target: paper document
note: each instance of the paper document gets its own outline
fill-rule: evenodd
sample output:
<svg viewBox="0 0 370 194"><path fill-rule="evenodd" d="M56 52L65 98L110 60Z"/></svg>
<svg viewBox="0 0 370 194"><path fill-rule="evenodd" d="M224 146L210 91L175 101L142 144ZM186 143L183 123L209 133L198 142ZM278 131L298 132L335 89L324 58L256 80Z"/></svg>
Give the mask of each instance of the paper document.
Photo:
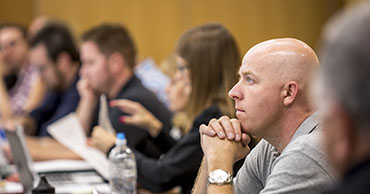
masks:
<svg viewBox="0 0 370 194"><path fill-rule="evenodd" d="M76 171L83 170L92 170L93 168L90 164L85 161L79 160L66 160L60 159L62 160L52 160L36 162L33 162L33 165L35 172L39 173L54 172Z"/></svg>
<svg viewBox="0 0 370 194"><path fill-rule="evenodd" d="M1 194L14 193L23 193L24 191L22 184L19 182L14 182L3 180L1 180L0 183L1 184L0 187L0 192Z"/></svg>
<svg viewBox="0 0 370 194"><path fill-rule="evenodd" d="M57 121L48 127L48 132L59 142L79 155L98 172L106 179L108 179L108 161L105 154L94 148L88 146L86 142L87 139L84 131L75 113L72 113L68 115Z"/></svg>

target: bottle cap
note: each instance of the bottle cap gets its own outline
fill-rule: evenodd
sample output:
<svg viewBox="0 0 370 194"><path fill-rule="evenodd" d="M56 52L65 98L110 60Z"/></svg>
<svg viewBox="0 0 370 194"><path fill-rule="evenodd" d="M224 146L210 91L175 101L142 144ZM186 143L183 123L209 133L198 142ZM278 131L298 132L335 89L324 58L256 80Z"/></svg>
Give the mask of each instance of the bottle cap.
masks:
<svg viewBox="0 0 370 194"><path fill-rule="evenodd" d="M116 136L116 145L121 145L126 144L126 138L124 133L122 132L118 132Z"/></svg>
<svg viewBox="0 0 370 194"><path fill-rule="evenodd" d="M49 184L45 176L46 175L42 175L40 178L40 180L37 186L33 189L32 190L32 194L54 194L55 192L55 188Z"/></svg>
<svg viewBox="0 0 370 194"><path fill-rule="evenodd" d="M6 134L4 130L5 129L0 128L0 138L6 140L7 139Z"/></svg>
<svg viewBox="0 0 370 194"><path fill-rule="evenodd" d="M124 132L118 132L117 135L117 139L121 140L125 140L126 139L125 136Z"/></svg>

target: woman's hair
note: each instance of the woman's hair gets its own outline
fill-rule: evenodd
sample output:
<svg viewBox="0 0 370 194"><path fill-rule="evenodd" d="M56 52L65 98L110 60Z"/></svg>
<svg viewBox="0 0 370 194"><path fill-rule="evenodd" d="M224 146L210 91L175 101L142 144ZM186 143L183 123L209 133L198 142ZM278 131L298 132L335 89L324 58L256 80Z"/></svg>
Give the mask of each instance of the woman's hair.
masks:
<svg viewBox="0 0 370 194"><path fill-rule="evenodd" d="M234 116L235 112L233 102L228 96L228 92L237 81L237 73L240 63L240 54L235 40L230 32L220 24L216 23L210 23L195 27L184 33L178 42L176 50L177 55L186 61L190 75L192 88L186 112L190 118L193 118L206 108L214 104L218 105L222 112L230 117Z"/></svg>

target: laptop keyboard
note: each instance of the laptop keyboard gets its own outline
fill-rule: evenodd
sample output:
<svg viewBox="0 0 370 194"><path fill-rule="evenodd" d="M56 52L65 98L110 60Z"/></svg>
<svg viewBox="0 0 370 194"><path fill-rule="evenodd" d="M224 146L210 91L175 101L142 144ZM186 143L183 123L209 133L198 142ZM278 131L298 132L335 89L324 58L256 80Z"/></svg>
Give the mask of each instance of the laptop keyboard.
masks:
<svg viewBox="0 0 370 194"><path fill-rule="evenodd" d="M81 172L66 172L50 173L44 174L46 177L49 183L54 186L68 184L95 184L104 183L104 179L100 176L94 171L83 171Z"/></svg>

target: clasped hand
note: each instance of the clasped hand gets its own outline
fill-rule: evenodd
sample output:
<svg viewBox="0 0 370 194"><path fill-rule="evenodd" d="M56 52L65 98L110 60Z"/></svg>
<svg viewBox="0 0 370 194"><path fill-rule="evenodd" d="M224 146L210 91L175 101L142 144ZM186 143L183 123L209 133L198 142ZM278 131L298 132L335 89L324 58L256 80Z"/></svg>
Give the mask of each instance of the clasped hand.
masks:
<svg viewBox="0 0 370 194"><path fill-rule="evenodd" d="M251 137L246 133L242 131L241 126L239 120L235 119L230 119L228 116L224 116L219 119L212 119L207 126L203 124L200 126L201 142L202 149L204 153L205 157L217 157L221 156L224 158L232 159L232 164L244 157L249 153L250 149L247 144L251 141Z"/></svg>

